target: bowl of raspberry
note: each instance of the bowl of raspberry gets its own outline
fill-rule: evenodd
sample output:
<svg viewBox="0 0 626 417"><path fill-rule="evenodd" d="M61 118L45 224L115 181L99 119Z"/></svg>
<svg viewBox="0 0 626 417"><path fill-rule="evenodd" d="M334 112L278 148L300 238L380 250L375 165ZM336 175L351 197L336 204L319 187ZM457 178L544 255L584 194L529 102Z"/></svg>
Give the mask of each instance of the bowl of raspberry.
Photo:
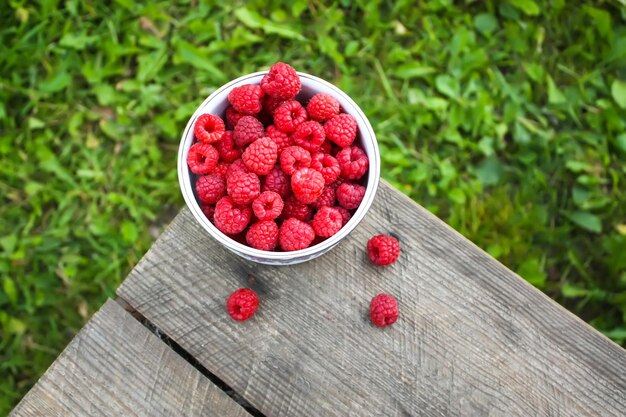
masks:
<svg viewBox="0 0 626 417"><path fill-rule="evenodd" d="M256 72L233 80L212 93L195 111L183 132L178 155L178 176L183 197L194 218L211 236L229 250L246 259L264 264L285 265L300 263L316 258L333 248L354 229L365 216L373 201L380 177L380 155L374 131L365 114L349 96L331 83L309 74L298 72L286 63L278 62L267 71Z"/></svg>

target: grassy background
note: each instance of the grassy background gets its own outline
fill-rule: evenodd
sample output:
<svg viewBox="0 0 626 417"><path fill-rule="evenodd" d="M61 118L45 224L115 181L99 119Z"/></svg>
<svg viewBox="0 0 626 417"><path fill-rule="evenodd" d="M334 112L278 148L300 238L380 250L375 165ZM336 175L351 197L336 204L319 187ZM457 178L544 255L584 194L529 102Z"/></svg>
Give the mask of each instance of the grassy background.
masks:
<svg viewBox="0 0 626 417"><path fill-rule="evenodd" d="M567 2L559 0L450 1L341 1L331 4L301 1L256 1L248 3L181 1L134 2L30 1L10 0L0 8L0 414L9 410L45 369L149 247L164 221L182 204L175 175L175 153L180 132L196 106L216 88L233 77L265 68L279 59L336 83L359 103L372 122L382 145L383 176L529 281L619 343L626 341L626 113L626 1Z"/></svg>

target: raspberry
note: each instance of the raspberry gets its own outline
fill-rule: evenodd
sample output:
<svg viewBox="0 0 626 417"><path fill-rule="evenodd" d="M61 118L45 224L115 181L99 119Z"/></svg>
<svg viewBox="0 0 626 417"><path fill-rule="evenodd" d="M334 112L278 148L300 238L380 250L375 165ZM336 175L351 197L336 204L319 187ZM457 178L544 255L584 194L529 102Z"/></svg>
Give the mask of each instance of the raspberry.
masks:
<svg viewBox="0 0 626 417"><path fill-rule="evenodd" d="M302 221L309 221L312 217L312 209L310 206L299 201L293 196L290 196L284 203L283 214L280 216L284 219L295 218Z"/></svg>
<svg viewBox="0 0 626 417"><path fill-rule="evenodd" d="M242 156L245 165L250 171L259 175L266 175L273 169L278 157L278 147L271 138L263 137L250 144L245 150Z"/></svg>
<svg viewBox="0 0 626 417"><path fill-rule="evenodd" d="M226 187L224 178L222 176L215 174L211 174L199 177L196 183L196 192L199 199L202 203L213 204L218 202L226 193Z"/></svg>
<svg viewBox="0 0 626 417"><path fill-rule="evenodd" d="M340 108L339 102L333 97L327 94L319 93L312 97L307 106L307 112L312 119L322 122L330 119L339 114Z"/></svg>
<svg viewBox="0 0 626 417"><path fill-rule="evenodd" d="M266 175L264 183L262 187L262 191L272 191L278 193L282 199L287 198L291 192L291 186L289 177L283 171L280 166L276 166Z"/></svg>
<svg viewBox="0 0 626 417"><path fill-rule="evenodd" d="M211 145L206 143L199 142L192 145L188 151L187 162L190 170L195 174L207 174L213 171L217 164L219 157L218 151Z"/></svg>
<svg viewBox="0 0 626 417"><path fill-rule="evenodd" d="M280 156L280 165L283 171L288 175L292 175L298 170L304 168L308 168L311 163L311 156L309 152L301 147L297 146L289 146L283 150Z"/></svg>
<svg viewBox="0 0 626 417"><path fill-rule="evenodd" d="M340 212L336 208L324 206L318 210L313 219L312 226L317 236L324 237L330 237L337 233L343 227L343 218Z"/></svg>
<svg viewBox="0 0 626 417"><path fill-rule="evenodd" d="M294 100L283 102L274 112L274 125L280 130L286 133L294 132L298 126L307 120L307 115L306 111L298 101Z"/></svg>
<svg viewBox="0 0 626 417"><path fill-rule="evenodd" d="M369 259L375 264L379 266L385 266L394 263L398 258L400 254L400 243L396 238L386 235L377 235L370 239L367 244L367 250Z"/></svg>
<svg viewBox="0 0 626 417"><path fill-rule="evenodd" d="M198 140L204 143L213 143L219 141L224 133L225 127L223 120L218 116L210 114L202 114L197 119L194 126L194 134Z"/></svg>
<svg viewBox="0 0 626 417"><path fill-rule="evenodd" d="M252 206L254 214L259 220L272 220L278 217L282 212L284 205L283 201L278 193L271 191L265 191L258 196L253 202Z"/></svg>
<svg viewBox="0 0 626 417"><path fill-rule="evenodd" d="M227 188L228 194L236 204L240 204L244 205L249 204L260 195L260 181L258 176L253 173L235 173L227 177Z"/></svg>
<svg viewBox="0 0 626 417"><path fill-rule="evenodd" d="M236 204L230 196L225 196L217 202L214 214L214 224L219 230L226 234L235 235L241 232L246 228L250 221L252 216L252 211L250 207L239 205Z"/></svg>
<svg viewBox="0 0 626 417"><path fill-rule="evenodd" d="M351 218L351 216L350 212L346 209L340 206L333 207L338 210L342 216L342 226L348 223L348 222Z"/></svg>
<svg viewBox="0 0 626 417"><path fill-rule="evenodd" d="M225 162L232 162L240 157L241 153L240 151L234 148L235 144L232 131L226 131L223 135L221 140L214 145L218 151L220 159Z"/></svg>
<svg viewBox="0 0 626 417"><path fill-rule="evenodd" d="M330 186L325 186L319 198L314 202L312 204L313 207L318 209L325 206L334 206L336 198L336 192L334 188Z"/></svg>
<svg viewBox="0 0 626 417"><path fill-rule="evenodd" d="M294 173L291 179L291 184L293 192L297 199L303 203L308 204L312 203L319 198L323 191L324 187L324 179L321 173L310 168L302 168Z"/></svg>
<svg viewBox="0 0 626 417"><path fill-rule="evenodd" d="M355 146L344 149L338 153L336 158L341 169L341 175L343 178L355 180L360 178L367 172L369 165L369 161L367 156L361 148Z"/></svg>
<svg viewBox="0 0 626 417"><path fill-rule="evenodd" d="M256 114L260 112L262 108L261 100L264 94L264 92L259 85L251 84L239 86L232 89L228 96L229 101L237 112L247 114Z"/></svg>
<svg viewBox="0 0 626 417"><path fill-rule="evenodd" d="M292 251L304 249L310 246L316 236L312 226L302 221L295 218L290 218L285 220L281 226L279 232L279 243L281 248L285 251Z"/></svg>
<svg viewBox="0 0 626 417"><path fill-rule="evenodd" d="M324 126L326 137L338 145L343 148L350 146L354 141L356 137L357 127L357 123L353 116L343 113L345 114L340 114L327 121Z"/></svg>
<svg viewBox="0 0 626 417"><path fill-rule="evenodd" d="M228 298L226 304L228 313L235 321L245 321L254 315L258 307L259 301L257 294L252 290L248 288L240 288L231 294Z"/></svg>
<svg viewBox="0 0 626 417"><path fill-rule="evenodd" d="M269 95L278 99L290 99L296 96L300 89L301 85L300 80L294 68L282 62L278 62L272 66L267 74L263 78L260 84L262 89Z"/></svg>
<svg viewBox="0 0 626 417"><path fill-rule="evenodd" d="M311 163L310 167L320 172L323 176L326 184L331 184L335 182L339 176L341 171L338 161L332 156L324 153L320 152L313 154Z"/></svg>
<svg viewBox="0 0 626 417"><path fill-rule="evenodd" d="M315 121L306 121L299 125L291 137L295 144L300 146L310 152L314 152L318 150L324 141L325 137L324 130L321 124Z"/></svg>
<svg viewBox="0 0 626 417"><path fill-rule="evenodd" d="M356 209L360 204L364 196L366 190L363 186L355 184L349 183L343 183L337 188L336 192L336 196L338 201L341 206L349 210Z"/></svg>
<svg viewBox="0 0 626 417"><path fill-rule="evenodd" d="M205 215L209 221L213 222L215 210L215 205L207 204L203 204L199 206L201 207L200 208Z"/></svg>
<svg viewBox="0 0 626 417"><path fill-rule="evenodd" d="M218 162L213 172L213 173L221 176L225 178L228 170L230 166L231 165L225 162Z"/></svg>
<svg viewBox="0 0 626 417"><path fill-rule="evenodd" d="M260 138L264 136L264 128L261 122L252 116L243 116L234 128L233 139L238 147L242 148Z"/></svg>
<svg viewBox="0 0 626 417"><path fill-rule="evenodd" d="M370 307L370 319L373 324L379 327L384 327L395 323L399 315L398 305L396 299L390 295L382 293L377 295L371 300Z"/></svg>
<svg viewBox="0 0 626 417"><path fill-rule="evenodd" d="M246 241L248 245L256 249L268 251L274 250L278 242L279 229L276 223L271 220L262 220L252 225L248 230L246 234Z"/></svg>
<svg viewBox="0 0 626 417"><path fill-rule="evenodd" d="M240 113L235 110L232 106L229 106L226 110L226 117L227 125L232 129L234 129L237 124L242 117L247 116L243 113Z"/></svg>
<svg viewBox="0 0 626 417"><path fill-rule="evenodd" d="M235 174L240 173L247 173L249 172L244 163L242 159L237 159L237 160L230 164L230 165L227 170L225 177L228 182L228 178Z"/></svg>
<svg viewBox="0 0 626 417"><path fill-rule="evenodd" d="M272 116L274 112L283 102L287 101L286 100L273 97L269 95L266 95L263 99L262 101L263 105L263 111Z"/></svg>
<svg viewBox="0 0 626 417"><path fill-rule="evenodd" d="M274 141L278 147L278 152L279 154L287 147L292 145L293 143L288 134L280 131L273 125L269 125L266 129L266 134L265 132L266 137L270 137Z"/></svg>
<svg viewBox="0 0 626 417"><path fill-rule="evenodd" d="M342 184L347 181L340 177L338 179L332 183L331 184L332 187L336 189L335 190Z"/></svg>

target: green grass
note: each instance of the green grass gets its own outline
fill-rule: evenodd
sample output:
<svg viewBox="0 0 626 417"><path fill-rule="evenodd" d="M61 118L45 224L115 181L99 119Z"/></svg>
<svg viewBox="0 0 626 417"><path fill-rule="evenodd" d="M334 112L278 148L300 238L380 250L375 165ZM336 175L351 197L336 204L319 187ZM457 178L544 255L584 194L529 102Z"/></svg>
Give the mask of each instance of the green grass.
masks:
<svg viewBox="0 0 626 417"><path fill-rule="evenodd" d="M11 0L0 11L0 414L9 410L45 369L149 247L161 225L181 203L175 172L175 153L181 130L197 105L213 90L234 77L265 68L279 60L334 82L355 99L369 117L380 139L384 177L528 280L619 343L626 341L626 56L626 1L567 2L563 0L445 1L341 1L328 6L318 2L257 1L246 4L158 1L146 6L130 0L100 2Z"/></svg>

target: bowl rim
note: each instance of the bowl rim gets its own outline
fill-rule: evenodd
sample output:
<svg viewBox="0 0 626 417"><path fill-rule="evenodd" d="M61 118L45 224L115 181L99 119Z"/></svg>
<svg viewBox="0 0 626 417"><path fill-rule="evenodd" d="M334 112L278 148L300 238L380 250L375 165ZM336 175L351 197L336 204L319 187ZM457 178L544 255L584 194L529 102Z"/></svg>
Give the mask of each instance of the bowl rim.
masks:
<svg viewBox="0 0 626 417"><path fill-rule="evenodd" d="M212 237L232 251L251 257L272 260L286 260L309 257L320 253L324 253L350 234L362 220L369 209L377 192L380 176L380 153L376 137L368 118L350 96L328 81L307 73L297 72L298 76L311 81L315 84L321 84L343 98L350 105L350 109L343 108L348 113L361 119L362 123L366 128L366 132L361 132L365 137L369 137L372 145L373 155L367 154L370 161L365 195L359 207L350 220L336 234L320 243L301 250L286 252L265 251L250 247L236 241L217 229L205 216L196 200L191 183L191 177L186 161L186 154L191 144L187 147L187 138L196 120L207 105L225 90L246 81L267 74L268 70L252 73L239 77L223 85L208 96L197 108L189 119L181 138L178 155L178 176L180 188L187 206L196 220Z"/></svg>

